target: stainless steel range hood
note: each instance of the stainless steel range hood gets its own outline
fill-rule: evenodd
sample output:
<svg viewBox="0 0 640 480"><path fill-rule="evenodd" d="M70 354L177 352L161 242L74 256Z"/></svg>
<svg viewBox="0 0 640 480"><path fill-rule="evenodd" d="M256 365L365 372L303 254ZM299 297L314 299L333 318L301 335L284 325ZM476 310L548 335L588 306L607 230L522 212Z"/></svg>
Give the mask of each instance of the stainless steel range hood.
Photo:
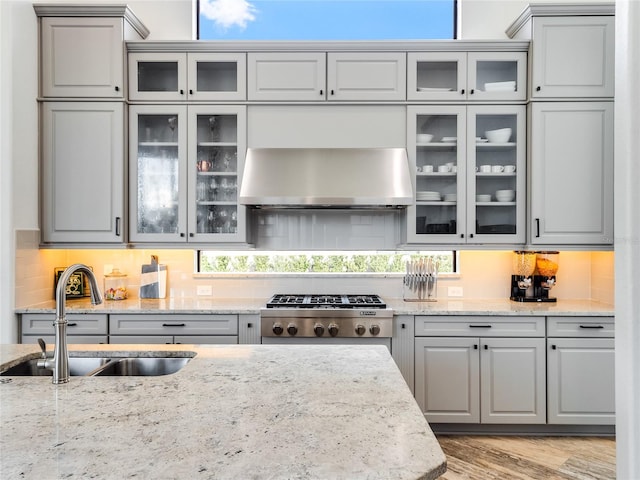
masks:
<svg viewBox="0 0 640 480"><path fill-rule="evenodd" d="M248 148L238 203L255 207L314 208L392 208L405 207L413 202L413 191L406 148Z"/></svg>

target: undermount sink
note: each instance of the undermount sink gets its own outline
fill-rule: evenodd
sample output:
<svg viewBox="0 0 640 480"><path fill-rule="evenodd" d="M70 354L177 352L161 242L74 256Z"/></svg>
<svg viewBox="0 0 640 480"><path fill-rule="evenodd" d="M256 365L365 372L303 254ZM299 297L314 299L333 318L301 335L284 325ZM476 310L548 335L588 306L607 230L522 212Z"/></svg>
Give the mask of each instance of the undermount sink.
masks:
<svg viewBox="0 0 640 480"><path fill-rule="evenodd" d="M172 374L177 372L185 366L193 356L188 354L183 356L161 357L69 357L69 364L70 376L159 376ZM0 376L52 376L52 371L38 367L38 359L32 359L20 363L2 372Z"/></svg>

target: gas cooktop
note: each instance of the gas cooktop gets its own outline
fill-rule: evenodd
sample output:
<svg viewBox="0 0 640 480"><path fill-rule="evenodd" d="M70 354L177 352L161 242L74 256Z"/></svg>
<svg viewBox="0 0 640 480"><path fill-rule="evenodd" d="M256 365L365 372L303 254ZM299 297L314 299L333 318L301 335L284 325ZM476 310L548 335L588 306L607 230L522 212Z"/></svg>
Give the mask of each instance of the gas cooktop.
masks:
<svg viewBox="0 0 640 480"><path fill-rule="evenodd" d="M266 304L266 308L366 308L374 308L385 309L386 305L382 299L377 295L356 295L322 294L318 295L312 294L276 294Z"/></svg>

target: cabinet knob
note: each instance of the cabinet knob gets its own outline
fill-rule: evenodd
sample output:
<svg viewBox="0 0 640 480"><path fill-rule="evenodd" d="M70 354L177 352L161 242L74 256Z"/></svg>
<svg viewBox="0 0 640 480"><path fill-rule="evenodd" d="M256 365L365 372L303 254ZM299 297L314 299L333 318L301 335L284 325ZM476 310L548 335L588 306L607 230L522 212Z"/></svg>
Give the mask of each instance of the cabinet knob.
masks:
<svg viewBox="0 0 640 480"><path fill-rule="evenodd" d="M192 89L189 90L189 95L193 95L194 93Z"/></svg>
<svg viewBox="0 0 640 480"><path fill-rule="evenodd" d="M320 91L320 95L323 95L324 93L322 89Z"/></svg>
<svg viewBox="0 0 640 480"><path fill-rule="evenodd" d="M551 349L554 350L558 349L557 348L557 346L555 345L551 345Z"/></svg>
<svg viewBox="0 0 640 480"><path fill-rule="evenodd" d="M537 86L536 89L536 91L541 91L541 86Z"/></svg>
<svg viewBox="0 0 640 480"><path fill-rule="evenodd" d="M461 91L461 95L462 93L464 96L465 92L465 89L462 89Z"/></svg>
<svg viewBox="0 0 640 480"><path fill-rule="evenodd" d="M183 95L184 94L184 90L182 89L179 90L180 95Z"/></svg>
<svg viewBox="0 0 640 480"><path fill-rule="evenodd" d="M195 234L191 232L190 234L189 232L189 235L192 239L195 235Z"/></svg>
<svg viewBox="0 0 640 480"><path fill-rule="evenodd" d="M118 92L119 90L119 86L115 86L115 91Z"/></svg>
<svg viewBox="0 0 640 480"><path fill-rule="evenodd" d="M464 234L460 234L460 237L463 238L464 238Z"/></svg>
<svg viewBox="0 0 640 480"><path fill-rule="evenodd" d="M473 232L471 235L470 233L470 238L473 238L474 236Z"/></svg>
<svg viewBox="0 0 640 480"><path fill-rule="evenodd" d="M251 323L247 323L247 328L253 328L253 324Z"/></svg>
<svg viewBox="0 0 640 480"><path fill-rule="evenodd" d="M334 95L334 90L331 90L330 93L332 95Z"/></svg>
<svg viewBox="0 0 640 480"><path fill-rule="evenodd" d="M473 347L476 351L478 349L478 345L476 344L474 344Z"/></svg>
<svg viewBox="0 0 640 480"><path fill-rule="evenodd" d="M485 344L484 347L485 350L488 350L489 346L488 348L488 345Z"/></svg>
<svg viewBox="0 0 640 480"><path fill-rule="evenodd" d="M179 234L181 238L184 238L185 237L185 233L182 232Z"/></svg>
<svg viewBox="0 0 640 480"><path fill-rule="evenodd" d="M470 94L474 94L474 89L471 89L470 92Z"/></svg>

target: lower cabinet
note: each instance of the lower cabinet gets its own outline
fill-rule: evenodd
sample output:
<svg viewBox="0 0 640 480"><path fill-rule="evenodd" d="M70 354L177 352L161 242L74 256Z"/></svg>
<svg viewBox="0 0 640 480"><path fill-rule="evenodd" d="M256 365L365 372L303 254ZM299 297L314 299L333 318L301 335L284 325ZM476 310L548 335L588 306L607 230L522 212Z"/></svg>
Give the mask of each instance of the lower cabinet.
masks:
<svg viewBox="0 0 640 480"><path fill-rule="evenodd" d="M108 342L108 322L106 314L69 314L66 316L68 321L67 330L68 344L95 344ZM55 330L53 324L55 320L55 314L22 314L20 321L20 333L21 343L37 343L38 338L42 338L47 344L53 344L55 341Z"/></svg>
<svg viewBox="0 0 640 480"><path fill-rule="evenodd" d="M238 344L238 315L179 314L171 314L115 314L109 316L109 343L116 344L129 344L133 343L152 344L182 343L197 344Z"/></svg>
<svg viewBox="0 0 640 480"><path fill-rule="evenodd" d="M613 317L596 318L592 317L548 317L547 322L548 335L547 344L548 424L615 425L615 382L614 321Z"/></svg>
<svg viewBox="0 0 640 480"><path fill-rule="evenodd" d="M429 422L436 423L538 424L544 424L546 420L545 351L545 330L544 317L461 317L417 316L415 322L415 397Z"/></svg>

